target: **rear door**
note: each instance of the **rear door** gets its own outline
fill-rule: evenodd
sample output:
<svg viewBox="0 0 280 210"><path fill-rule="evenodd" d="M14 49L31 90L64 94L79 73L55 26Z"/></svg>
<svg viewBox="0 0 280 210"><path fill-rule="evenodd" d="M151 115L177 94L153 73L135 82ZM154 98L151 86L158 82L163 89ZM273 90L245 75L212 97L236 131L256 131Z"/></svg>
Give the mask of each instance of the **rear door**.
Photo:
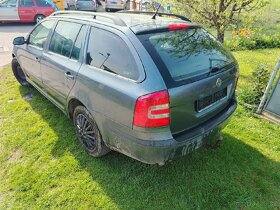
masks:
<svg viewBox="0 0 280 210"><path fill-rule="evenodd" d="M34 0L19 0L19 10L18 8L20 20L23 22L33 22L35 21L34 18L36 14L35 3L34 5Z"/></svg>
<svg viewBox="0 0 280 210"><path fill-rule="evenodd" d="M9 21L19 21L18 8L18 1L16 0L5 0L0 2L0 21L4 21L2 20Z"/></svg>
<svg viewBox="0 0 280 210"><path fill-rule="evenodd" d="M171 130L173 134L179 133L195 127L212 118L224 109L231 101L234 96L235 82L236 84L237 65L235 60L229 52L225 50L221 44L215 40L212 36L202 29L197 27L184 30L176 30L176 25L174 25L171 31L140 36L140 38L148 50L162 75L168 88L170 100L171 122Z"/></svg>
<svg viewBox="0 0 280 210"><path fill-rule="evenodd" d="M62 108L64 107L68 95L75 82L78 71L81 65L80 58L81 49L84 45L86 32L87 32L87 26L79 23L63 21L59 21L54 31L50 42L48 51L44 54L41 62L42 76L44 85L49 94L57 101Z"/></svg>
<svg viewBox="0 0 280 210"><path fill-rule="evenodd" d="M112 28L106 27L103 29L96 27L92 27L89 34L88 45L86 55L85 63L81 68L79 72L78 87L76 95L78 95L87 108L91 111L100 113L114 121L129 127L132 127L136 95L141 91L138 83L142 82L145 78L145 73L143 69L142 63L136 51L129 40L128 37L118 30Z"/></svg>

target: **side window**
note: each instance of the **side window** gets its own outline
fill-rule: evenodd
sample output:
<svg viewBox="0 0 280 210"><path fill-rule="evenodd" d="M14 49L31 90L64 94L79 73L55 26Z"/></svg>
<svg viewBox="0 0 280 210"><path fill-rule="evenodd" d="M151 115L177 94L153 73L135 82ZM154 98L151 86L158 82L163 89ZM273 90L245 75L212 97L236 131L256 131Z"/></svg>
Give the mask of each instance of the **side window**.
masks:
<svg viewBox="0 0 280 210"><path fill-rule="evenodd" d="M71 58L77 60L79 59L81 49L84 44L85 40L86 30L86 26L83 26L80 31L78 36L73 47L71 54Z"/></svg>
<svg viewBox="0 0 280 210"><path fill-rule="evenodd" d="M137 66L132 54L131 53L126 44L120 37L110 32L103 30L92 28L90 34L86 60L87 64L121 76L131 79L136 80L139 78L139 74Z"/></svg>
<svg viewBox="0 0 280 210"><path fill-rule="evenodd" d="M33 0L20 0L20 7L33 7L34 5L34 4Z"/></svg>
<svg viewBox="0 0 280 210"><path fill-rule="evenodd" d="M45 41L46 41L50 30L53 26L55 22L54 20L47 20L49 21L44 21L35 28L32 32L29 37L29 44L32 45L36 46L40 48L43 48Z"/></svg>
<svg viewBox="0 0 280 210"><path fill-rule="evenodd" d="M36 2L37 6L42 7L51 7L51 5L45 0L36 0Z"/></svg>
<svg viewBox="0 0 280 210"><path fill-rule="evenodd" d="M4 1L1 2L0 0L0 7L17 7L17 0L8 0Z"/></svg>
<svg viewBox="0 0 280 210"><path fill-rule="evenodd" d="M70 56L73 45L79 32L82 25L77 23L63 21L59 21L56 27L50 43L50 46L49 51L68 57Z"/></svg>

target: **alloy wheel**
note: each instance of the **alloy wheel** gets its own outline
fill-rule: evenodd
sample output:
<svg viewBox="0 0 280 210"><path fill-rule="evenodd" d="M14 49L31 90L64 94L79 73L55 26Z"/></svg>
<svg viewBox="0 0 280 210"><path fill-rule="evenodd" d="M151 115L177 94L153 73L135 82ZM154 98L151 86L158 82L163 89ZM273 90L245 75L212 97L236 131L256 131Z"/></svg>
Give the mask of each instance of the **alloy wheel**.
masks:
<svg viewBox="0 0 280 210"><path fill-rule="evenodd" d="M78 135L81 142L88 150L94 150L96 146L96 133L97 129L96 125L92 125L92 124L87 117L83 114L81 113L77 115L76 122L76 126Z"/></svg>

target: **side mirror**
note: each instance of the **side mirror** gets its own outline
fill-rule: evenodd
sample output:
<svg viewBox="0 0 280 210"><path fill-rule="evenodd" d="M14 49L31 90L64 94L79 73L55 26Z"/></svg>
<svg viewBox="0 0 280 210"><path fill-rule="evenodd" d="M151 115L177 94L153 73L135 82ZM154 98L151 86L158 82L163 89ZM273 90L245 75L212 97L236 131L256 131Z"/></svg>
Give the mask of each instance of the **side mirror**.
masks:
<svg viewBox="0 0 280 210"><path fill-rule="evenodd" d="M24 37L16 37L13 41L13 45L22 45L26 43L26 42Z"/></svg>

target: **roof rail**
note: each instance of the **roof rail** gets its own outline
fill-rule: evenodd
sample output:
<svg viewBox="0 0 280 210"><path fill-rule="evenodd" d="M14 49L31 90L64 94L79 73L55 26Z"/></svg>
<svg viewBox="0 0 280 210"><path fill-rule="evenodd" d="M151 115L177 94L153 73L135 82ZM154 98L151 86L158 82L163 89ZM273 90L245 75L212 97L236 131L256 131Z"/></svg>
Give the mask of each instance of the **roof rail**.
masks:
<svg viewBox="0 0 280 210"><path fill-rule="evenodd" d="M90 16L94 19L97 19L98 17L105 18L112 21L115 24L119 26L127 26L124 21L120 18L115 16L102 13L91 12L77 11L56 11L58 12L54 12L51 16L66 15L85 15Z"/></svg>
<svg viewBox="0 0 280 210"><path fill-rule="evenodd" d="M156 15L161 17L164 16L168 16L177 18L185 21L192 22L190 19L184 16L170 13L156 13L156 14ZM118 11L117 13L121 13L134 14L146 14L150 15L149 14L153 15L155 14L155 12L134 11L124 10L120 10L122 11Z"/></svg>

